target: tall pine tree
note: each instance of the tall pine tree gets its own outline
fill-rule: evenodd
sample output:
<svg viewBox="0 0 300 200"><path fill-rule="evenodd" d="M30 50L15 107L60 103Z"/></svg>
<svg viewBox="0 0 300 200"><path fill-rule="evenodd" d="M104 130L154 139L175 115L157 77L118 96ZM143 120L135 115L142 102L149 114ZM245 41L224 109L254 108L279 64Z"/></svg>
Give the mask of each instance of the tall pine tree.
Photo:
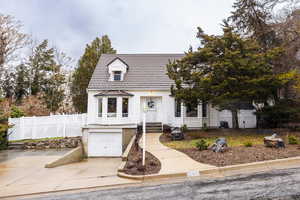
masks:
<svg viewBox="0 0 300 200"><path fill-rule="evenodd" d="M56 63L54 58L55 54L54 53L54 49L48 47L48 40L44 40L43 42L35 47L32 54L29 58L29 62L26 64L29 66L30 70L31 78L30 85L31 93L32 95L36 95L42 91L42 86L46 80L47 78L47 72L51 71L56 67Z"/></svg>
<svg viewBox="0 0 300 200"><path fill-rule="evenodd" d="M182 100L187 104L195 104L208 101L221 110L226 109L231 111L233 128L238 128L238 113L241 108L241 103L264 103L275 98L277 90L289 81L293 79L295 74L293 71L282 74L275 74L271 71L273 66L270 61L277 59L281 52L281 48L276 48L270 49L266 52L261 50L261 46L254 40L250 38L244 38L233 31L231 27L225 24L223 31L223 35L217 36L205 34L199 27L198 36L203 46L194 52L190 52L181 60L167 65L169 77L175 81L176 86L170 89L175 98Z"/></svg>
<svg viewBox="0 0 300 200"><path fill-rule="evenodd" d="M29 66L31 77L30 83L31 95L38 95L40 94L47 108L52 112L56 112L61 105L65 97L64 92L63 84L65 83L65 76L61 70L61 64L59 64L55 57L57 49L52 48L48 47L48 40L44 40L43 42L35 47L32 55L31 55L27 64Z"/></svg>
<svg viewBox="0 0 300 200"><path fill-rule="evenodd" d="M14 92L15 97L16 101L16 103L21 103L22 99L29 94L29 87L30 83L29 76L30 78L29 73L27 67L25 64L21 64L17 66L16 71L15 85Z"/></svg>
<svg viewBox="0 0 300 200"><path fill-rule="evenodd" d="M115 54L117 51L112 48L110 39L106 34L100 38L96 37L91 44L86 45L85 51L83 55L78 62L78 66L75 71L73 75L71 90L72 99L74 107L77 112L87 112L87 94L86 90L87 88L93 72L99 59L102 54Z"/></svg>

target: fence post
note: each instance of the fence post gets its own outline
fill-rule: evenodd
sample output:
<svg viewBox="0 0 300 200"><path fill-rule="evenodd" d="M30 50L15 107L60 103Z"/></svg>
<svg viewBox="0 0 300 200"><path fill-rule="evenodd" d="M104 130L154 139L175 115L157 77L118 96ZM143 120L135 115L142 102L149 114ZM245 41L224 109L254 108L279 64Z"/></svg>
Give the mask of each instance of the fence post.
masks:
<svg viewBox="0 0 300 200"><path fill-rule="evenodd" d="M8 125L9 125L13 124L11 122L11 118L9 116L8 121ZM12 128L9 128L8 132L6 133L9 133L9 130L10 130L14 127L10 127ZM7 139L10 140L10 136L11 138L10 134Z"/></svg>
<svg viewBox="0 0 300 200"><path fill-rule="evenodd" d="M19 123L20 138L20 140L25 138L23 124L24 123L23 120L24 117L21 117Z"/></svg>
<svg viewBox="0 0 300 200"><path fill-rule="evenodd" d="M86 125L86 118L85 114L81 114L81 125L84 126Z"/></svg>
<svg viewBox="0 0 300 200"><path fill-rule="evenodd" d="M32 139L36 139L36 124L37 126L36 117L34 116L31 118L33 119L33 123L31 137Z"/></svg>
<svg viewBox="0 0 300 200"><path fill-rule="evenodd" d="M66 116L67 115L63 114L64 119L63 122L63 137L66 137Z"/></svg>

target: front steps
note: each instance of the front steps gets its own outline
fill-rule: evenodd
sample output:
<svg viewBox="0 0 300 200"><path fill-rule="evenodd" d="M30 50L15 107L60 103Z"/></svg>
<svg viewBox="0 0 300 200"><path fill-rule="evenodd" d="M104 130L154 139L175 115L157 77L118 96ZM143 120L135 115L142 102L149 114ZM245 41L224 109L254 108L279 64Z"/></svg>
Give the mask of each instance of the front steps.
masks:
<svg viewBox="0 0 300 200"><path fill-rule="evenodd" d="M146 123L146 133L161 133L162 131L162 123L160 122L154 122L152 123Z"/></svg>

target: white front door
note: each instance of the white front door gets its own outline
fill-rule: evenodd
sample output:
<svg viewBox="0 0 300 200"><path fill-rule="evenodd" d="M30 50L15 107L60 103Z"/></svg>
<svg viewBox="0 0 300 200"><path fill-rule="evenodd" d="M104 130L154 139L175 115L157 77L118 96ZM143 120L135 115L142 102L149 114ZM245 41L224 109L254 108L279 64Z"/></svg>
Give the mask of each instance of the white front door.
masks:
<svg viewBox="0 0 300 200"><path fill-rule="evenodd" d="M160 104L159 102L160 102L158 97L146 97L145 99L147 111L146 116L146 122L159 122L159 116L158 116Z"/></svg>

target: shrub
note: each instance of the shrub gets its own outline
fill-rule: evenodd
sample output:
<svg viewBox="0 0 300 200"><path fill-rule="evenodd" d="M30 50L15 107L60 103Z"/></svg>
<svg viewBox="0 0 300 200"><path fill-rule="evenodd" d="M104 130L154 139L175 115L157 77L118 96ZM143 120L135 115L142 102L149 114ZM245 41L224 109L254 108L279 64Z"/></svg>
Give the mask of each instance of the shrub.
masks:
<svg viewBox="0 0 300 200"><path fill-rule="evenodd" d="M297 137L292 135L291 135L289 136L288 137L288 143L292 145L294 144L298 144L299 142Z"/></svg>
<svg viewBox="0 0 300 200"><path fill-rule="evenodd" d="M24 113L22 110L15 106L12 106L10 116L12 118L18 118L26 115Z"/></svg>
<svg viewBox="0 0 300 200"><path fill-rule="evenodd" d="M188 129L186 124L182 125L184 126L180 126L182 127L180 128L183 133L187 131Z"/></svg>
<svg viewBox="0 0 300 200"><path fill-rule="evenodd" d="M204 131L208 131L208 128L206 123L204 123L202 129Z"/></svg>
<svg viewBox="0 0 300 200"><path fill-rule="evenodd" d="M292 122L296 122L300 120L300 115L299 117L300 109L300 102L293 100L284 99L284 100L277 101L275 105L268 105L264 106L261 110L256 112L257 120L259 127L264 128L276 128L281 127L285 124L291 123Z"/></svg>
<svg viewBox="0 0 300 200"><path fill-rule="evenodd" d="M250 141L248 141L244 143L244 146L247 147L252 147L253 145L254 144Z"/></svg>
<svg viewBox="0 0 300 200"><path fill-rule="evenodd" d="M6 149L8 145L7 136L7 134L8 126L4 124L0 124L0 150Z"/></svg>
<svg viewBox="0 0 300 200"><path fill-rule="evenodd" d="M171 127L168 125L164 124L163 127L163 133L171 133Z"/></svg>
<svg viewBox="0 0 300 200"><path fill-rule="evenodd" d="M196 148L200 151L207 150L209 145L204 139L202 139L196 142Z"/></svg>

